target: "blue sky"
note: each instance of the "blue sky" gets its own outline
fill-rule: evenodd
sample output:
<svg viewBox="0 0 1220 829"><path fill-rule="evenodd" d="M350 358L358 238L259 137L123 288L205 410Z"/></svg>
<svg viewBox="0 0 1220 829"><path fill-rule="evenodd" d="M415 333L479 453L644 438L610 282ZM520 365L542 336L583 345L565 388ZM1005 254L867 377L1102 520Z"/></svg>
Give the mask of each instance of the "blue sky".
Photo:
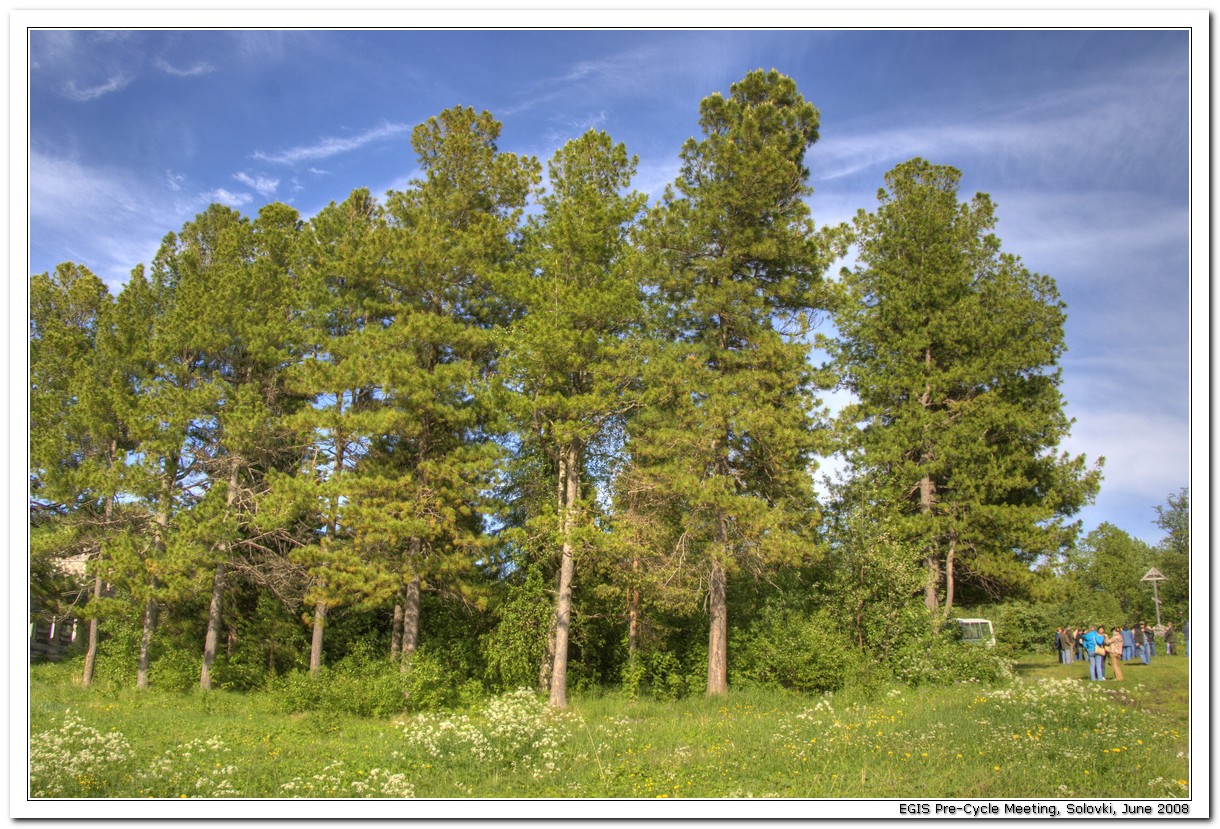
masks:
<svg viewBox="0 0 1220 829"><path fill-rule="evenodd" d="M821 111L821 139L809 150L813 215L820 224L846 220L859 208L873 209L886 170L916 155L963 170L962 197L987 191L997 204L999 237L1033 270L1054 276L1069 310L1063 391L1076 424L1066 450L1106 459L1106 480L1096 505L1081 513L1086 530L1106 520L1149 542L1160 538L1152 507L1190 481L1190 34L1184 30L488 31L53 31L31 32L29 43L29 271L37 274L69 260L86 264L117 290L137 263L149 262L161 238L216 200L253 214L271 200L290 202L306 217L355 188L400 189L416 172L409 131L432 114L458 104L489 110L504 123L500 149L548 159L560 145L591 127L603 129L640 158L635 187L654 196L676 175L681 141L697 133L698 101L759 67L784 71Z"/></svg>

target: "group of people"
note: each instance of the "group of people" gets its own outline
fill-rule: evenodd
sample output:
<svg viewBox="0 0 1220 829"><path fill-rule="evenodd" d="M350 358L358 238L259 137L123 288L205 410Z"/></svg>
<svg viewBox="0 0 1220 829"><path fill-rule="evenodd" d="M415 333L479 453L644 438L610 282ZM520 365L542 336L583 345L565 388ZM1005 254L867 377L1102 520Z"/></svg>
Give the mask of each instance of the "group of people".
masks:
<svg viewBox="0 0 1220 829"><path fill-rule="evenodd" d="M1116 626L1108 632L1105 626L1097 626L1086 630L1078 628L1058 628L1055 635L1055 647L1059 654L1059 661L1065 665L1088 659L1091 680L1100 681L1107 679L1105 661L1108 655L1115 680L1123 680L1121 663L1137 658L1147 666L1156 654L1156 631L1144 621L1128 627ZM1161 630L1167 655L1177 654L1177 637L1173 624L1169 623ZM1189 621L1183 628L1186 653L1189 657Z"/></svg>

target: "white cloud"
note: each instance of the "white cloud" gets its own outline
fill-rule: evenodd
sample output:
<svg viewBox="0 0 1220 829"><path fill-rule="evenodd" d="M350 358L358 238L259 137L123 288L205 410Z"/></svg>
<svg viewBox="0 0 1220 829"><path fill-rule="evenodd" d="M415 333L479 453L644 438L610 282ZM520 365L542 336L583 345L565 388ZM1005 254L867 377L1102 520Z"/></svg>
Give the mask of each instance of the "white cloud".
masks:
<svg viewBox="0 0 1220 829"><path fill-rule="evenodd" d="M262 176L258 176L252 177L244 172L239 172L234 174L233 178L238 181L253 189L261 195L265 197L272 195L276 190L279 184L279 179L273 179Z"/></svg>
<svg viewBox="0 0 1220 829"><path fill-rule="evenodd" d="M249 193L240 192L236 193L231 192L224 188L218 188L200 195L209 202L217 202L234 208L242 206L251 202L253 198Z"/></svg>
<svg viewBox="0 0 1220 829"><path fill-rule="evenodd" d="M76 261L86 265L114 287L123 283L136 263L150 261L164 232L190 213L174 203L165 185L179 183L185 179L166 170L165 177L145 181L126 172L104 167L91 167L71 158L55 157L32 149L29 158L30 262L39 270L63 261Z"/></svg>
<svg viewBox="0 0 1220 829"><path fill-rule="evenodd" d="M320 160L358 149L370 143L403 134L412 128L408 125L387 123L351 137L329 137L319 140L316 144L296 147L274 153L255 152L253 157L260 160L276 163L295 164L300 162Z"/></svg>
<svg viewBox="0 0 1220 829"><path fill-rule="evenodd" d="M177 192L181 190L181 186L186 181L186 176L182 174L175 174L170 170L166 170L165 175L166 186L173 192Z"/></svg>
<svg viewBox="0 0 1220 829"><path fill-rule="evenodd" d="M1095 190L1091 192L1039 190L993 192L1000 221L999 236L1035 270L1052 263L1060 271L1071 269L1077 277L1111 285L1116 271L1136 269L1148 274L1164 267L1172 252L1176 250L1183 259L1188 252L1190 211L1187 206L1171 200L1135 191Z"/></svg>
<svg viewBox="0 0 1220 829"><path fill-rule="evenodd" d="M62 84L61 91L64 96L74 101L83 102L91 101L122 89L130 83L133 77L123 73L110 76L105 83L92 86L80 87L73 79Z"/></svg>
<svg viewBox="0 0 1220 829"><path fill-rule="evenodd" d="M31 149L29 161L30 216L55 224L77 225L83 216L107 217L135 212L140 204L140 199L135 193L135 182L125 174L101 168L91 168L70 159L55 158Z"/></svg>
<svg viewBox="0 0 1220 829"><path fill-rule="evenodd" d="M167 74L178 77L194 77L209 74L217 69L215 66L204 61L199 61L185 68L175 67L167 61L162 58L158 58L153 62L156 67Z"/></svg>

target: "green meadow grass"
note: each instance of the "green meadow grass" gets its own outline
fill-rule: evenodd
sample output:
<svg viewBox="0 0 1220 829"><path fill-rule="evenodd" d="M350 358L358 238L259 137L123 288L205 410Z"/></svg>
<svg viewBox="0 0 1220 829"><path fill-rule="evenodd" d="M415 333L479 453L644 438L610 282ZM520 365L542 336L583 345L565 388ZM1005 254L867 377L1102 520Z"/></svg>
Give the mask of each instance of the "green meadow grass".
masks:
<svg viewBox="0 0 1220 829"><path fill-rule="evenodd" d="M813 696L756 688L732 689L725 698L693 697L677 701L631 700L615 694L574 697L567 712L553 713L532 693L505 694L471 710L376 719L325 712L282 714L269 694L137 692L133 689L79 688L76 664L34 666L30 674L31 790L35 797L328 797L505 798L557 797L676 798L951 798L1082 797L1169 798L1189 796L1188 661L1181 657L1157 657L1150 666L1128 662L1124 682L1089 683L1084 665L1062 666L1051 657L1030 656L1016 663L1015 680L992 687L966 683L934 688L896 688Z"/></svg>

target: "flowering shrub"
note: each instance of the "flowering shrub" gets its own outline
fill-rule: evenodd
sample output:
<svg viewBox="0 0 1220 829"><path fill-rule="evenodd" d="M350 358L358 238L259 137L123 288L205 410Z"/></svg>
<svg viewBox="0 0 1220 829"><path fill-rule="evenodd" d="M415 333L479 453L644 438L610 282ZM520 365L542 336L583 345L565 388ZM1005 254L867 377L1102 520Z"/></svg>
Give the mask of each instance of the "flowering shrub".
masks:
<svg viewBox="0 0 1220 829"><path fill-rule="evenodd" d="M355 771L356 779L346 780L345 763L341 759L328 765L319 773L306 778L296 777L281 786L282 792L291 797L346 798L371 798L375 797L410 798L414 796L414 789L403 774L379 768L373 768L367 774L360 770Z"/></svg>
<svg viewBox="0 0 1220 829"><path fill-rule="evenodd" d="M165 751L135 778L143 796L198 797L239 797L231 778L238 770L226 755L232 752L218 737L206 739L195 739Z"/></svg>
<svg viewBox="0 0 1220 829"><path fill-rule="evenodd" d="M68 709L59 728L32 735L30 742L30 793L34 798L88 795L103 790L110 771L131 759L132 751L125 737L116 731L104 734L85 724Z"/></svg>
<svg viewBox="0 0 1220 829"><path fill-rule="evenodd" d="M520 689L514 692L490 698L476 719L464 714L450 715L425 714L414 717L402 725L403 737L407 745L420 749L432 758L451 758L456 754L467 754L481 763L505 764L511 768L529 770L535 778L555 772L562 748L569 735L570 717L550 708L533 691Z"/></svg>

